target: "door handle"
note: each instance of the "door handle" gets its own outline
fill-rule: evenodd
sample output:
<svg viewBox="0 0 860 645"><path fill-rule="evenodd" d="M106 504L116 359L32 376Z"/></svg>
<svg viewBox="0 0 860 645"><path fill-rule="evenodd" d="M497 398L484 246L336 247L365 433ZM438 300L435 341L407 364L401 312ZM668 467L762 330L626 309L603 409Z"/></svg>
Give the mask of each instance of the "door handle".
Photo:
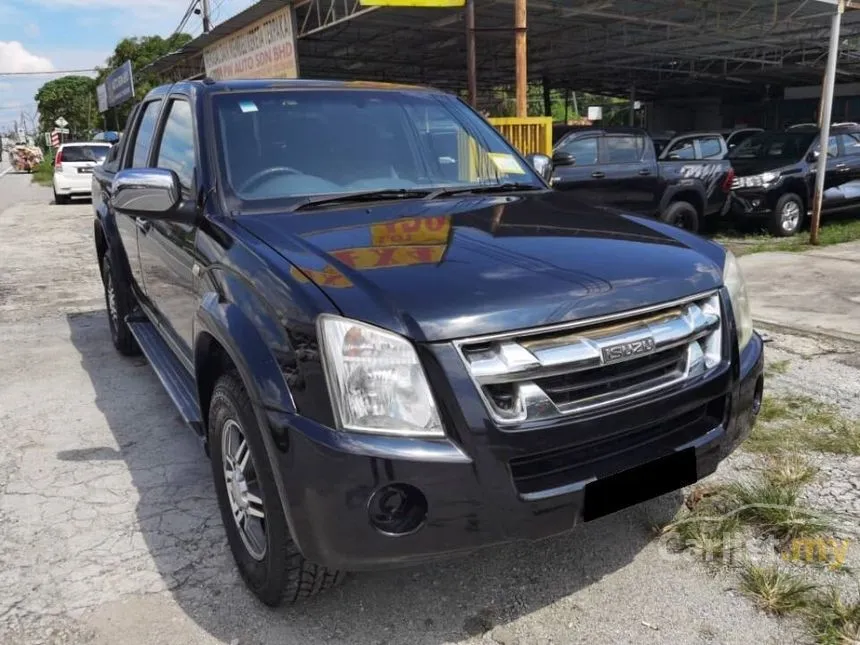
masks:
<svg viewBox="0 0 860 645"><path fill-rule="evenodd" d="M601 171L594 171L591 175L592 178L600 179L605 177L605 173Z"/></svg>
<svg viewBox="0 0 860 645"><path fill-rule="evenodd" d="M638 174L642 176L646 176L651 174L651 173L650 169L645 168L638 170Z"/></svg>
<svg viewBox="0 0 860 645"><path fill-rule="evenodd" d="M845 172L849 171L849 167L845 164L840 164L836 166L836 170L839 172Z"/></svg>
<svg viewBox="0 0 860 645"><path fill-rule="evenodd" d="M150 223L146 220L140 217L135 217L135 223L136 227L144 234L147 234L150 228Z"/></svg>

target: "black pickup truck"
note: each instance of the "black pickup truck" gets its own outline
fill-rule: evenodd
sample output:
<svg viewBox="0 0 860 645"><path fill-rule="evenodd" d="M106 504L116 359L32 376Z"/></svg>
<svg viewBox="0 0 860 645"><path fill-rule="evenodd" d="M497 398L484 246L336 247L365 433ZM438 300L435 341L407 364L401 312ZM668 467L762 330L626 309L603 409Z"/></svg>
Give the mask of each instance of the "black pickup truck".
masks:
<svg viewBox="0 0 860 645"><path fill-rule="evenodd" d="M732 187L732 214L743 221L758 221L766 223L771 233L776 236L791 236L799 231L809 210L814 192L820 144L819 129L815 126L795 126L783 131L765 131L748 138L730 152L728 158L737 172ZM839 124L832 128L828 144L821 212L828 213L860 209L860 126L853 124Z"/></svg>
<svg viewBox="0 0 860 645"><path fill-rule="evenodd" d="M645 131L637 128L616 127L612 128L580 128L571 130L554 144L552 185L559 190L574 191L581 200L656 217L670 224L697 232L704 217L726 214L729 206L728 197L733 176L732 164L721 159L658 160L653 142Z"/></svg>
<svg viewBox="0 0 860 645"><path fill-rule="evenodd" d="M123 139L93 176L94 238L113 343L123 355L143 351L184 418L200 436L209 455L226 536L241 574L256 595L270 605L294 601L337 583L344 571L408 565L514 540L542 538L696 481L707 474L748 435L761 401L763 344L752 328L746 290L735 258L716 244L656 220L602 212L553 189L493 128L458 98L429 89L385 85L302 81L203 81L157 87L133 110Z"/></svg>

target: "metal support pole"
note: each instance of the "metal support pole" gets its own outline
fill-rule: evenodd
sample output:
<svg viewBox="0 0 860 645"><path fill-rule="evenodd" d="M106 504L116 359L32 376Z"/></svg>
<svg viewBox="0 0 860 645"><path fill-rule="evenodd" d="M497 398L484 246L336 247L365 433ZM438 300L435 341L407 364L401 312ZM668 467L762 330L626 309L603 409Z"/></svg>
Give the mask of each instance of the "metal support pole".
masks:
<svg viewBox="0 0 860 645"><path fill-rule="evenodd" d="M467 56L467 73L468 95L469 103L473 108L477 108L477 88L476 55L475 14L474 0L467 0L466 11L466 34Z"/></svg>
<svg viewBox="0 0 860 645"><path fill-rule="evenodd" d="M515 71L516 93L516 117L528 117L527 94L527 41L526 37L527 21L527 0L515 0L514 8L515 14Z"/></svg>
<svg viewBox="0 0 860 645"><path fill-rule="evenodd" d="M635 86L631 86L630 91L629 108L628 125L632 127L635 123L634 121L635 115L635 109L636 91Z"/></svg>
<svg viewBox="0 0 860 645"><path fill-rule="evenodd" d="M208 33L211 29L210 17L209 0L202 0L201 4L202 6L202 19L203 33Z"/></svg>
<svg viewBox="0 0 860 645"><path fill-rule="evenodd" d="M832 18L827 65L822 90L822 98L819 119L820 130L819 145L819 155L817 163L811 225L810 230L810 244L817 245L819 241L819 228L826 170L827 165L832 107L837 62L839 50L839 37L842 14L845 8L845 0L839 0L836 11Z"/></svg>
<svg viewBox="0 0 860 645"><path fill-rule="evenodd" d="M542 79L543 100L544 116L552 116L551 95L551 91L549 79L545 76Z"/></svg>

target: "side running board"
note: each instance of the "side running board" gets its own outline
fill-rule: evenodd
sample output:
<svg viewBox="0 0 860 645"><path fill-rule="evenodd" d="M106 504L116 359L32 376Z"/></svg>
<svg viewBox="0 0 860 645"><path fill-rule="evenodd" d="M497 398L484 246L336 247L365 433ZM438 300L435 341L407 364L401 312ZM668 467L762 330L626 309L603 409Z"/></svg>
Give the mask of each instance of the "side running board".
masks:
<svg viewBox="0 0 860 645"><path fill-rule="evenodd" d="M198 434L202 434L203 426L192 377L176 357L151 322L127 320L127 325L142 351L183 418Z"/></svg>

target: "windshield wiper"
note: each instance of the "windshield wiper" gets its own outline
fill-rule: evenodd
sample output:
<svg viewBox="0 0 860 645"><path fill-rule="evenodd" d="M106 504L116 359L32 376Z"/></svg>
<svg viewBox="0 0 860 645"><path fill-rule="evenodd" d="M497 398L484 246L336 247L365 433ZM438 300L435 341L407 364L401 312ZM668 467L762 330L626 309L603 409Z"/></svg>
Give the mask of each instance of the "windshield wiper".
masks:
<svg viewBox="0 0 860 645"><path fill-rule="evenodd" d="M431 190L421 189L382 189L378 190L314 197L310 197L301 201L289 210L294 212L319 206L343 203L354 203L378 201L423 198L431 194Z"/></svg>
<svg viewBox="0 0 860 645"><path fill-rule="evenodd" d="M440 197L449 196L466 193L472 193L476 194L530 191L542 190L543 187L528 183L520 182L507 182L498 184L489 184L442 188L427 195L427 199L434 199Z"/></svg>

